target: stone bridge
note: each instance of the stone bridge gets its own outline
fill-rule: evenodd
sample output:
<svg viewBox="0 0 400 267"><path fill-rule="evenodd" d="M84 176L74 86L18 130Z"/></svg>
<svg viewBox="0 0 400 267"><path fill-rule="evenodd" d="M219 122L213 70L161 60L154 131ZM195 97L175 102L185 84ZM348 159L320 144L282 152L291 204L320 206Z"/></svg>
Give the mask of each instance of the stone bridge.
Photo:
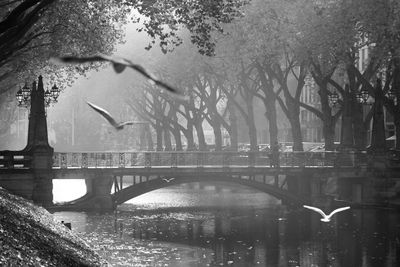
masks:
<svg viewBox="0 0 400 267"><path fill-rule="evenodd" d="M300 152L280 153L279 164L272 162L268 154L263 152L99 152L55 153L48 143L46 114L44 103L44 91L42 77L39 77L38 84L32 84L27 146L21 151L0 151L0 185L13 193L20 195L48 208L75 209L92 210L96 209L105 210L111 209L131 198L150 191L175 184L202 181L224 181L248 186L272 195L291 205L301 205L305 203L332 202L332 198L354 205L386 205L391 198L399 198L400 157L386 152L384 133L373 137L369 152L354 152L347 150L339 152ZM83 197L70 203L57 207L53 205L52 179L85 179L88 193ZM348 144L342 140L342 145ZM131 184L126 186L129 180Z"/></svg>
<svg viewBox="0 0 400 267"><path fill-rule="evenodd" d="M272 164L269 153L263 152L202 152L198 151L186 152L97 152L53 153L50 179L84 179L87 187L87 194L81 198L65 204L51 207L66 210L110 210L130 199L153 190L178 184L204 181L211 182L221 181L247 186L274 196L286 204L295 206L320 202L332 204L333 199L342 200L354 205L365 204L375 204L382 192L388 193L388 188L396 187L397 180L392 177L400 177L400 169L396 163L382 168L373 164L375 159L365 152L294 152L280 153L279 165ZM24 196L32 198L30 190L33 186L30 178L32 171L32 157L21 152L3 151L0 155L0 181L3 186ZM391 195L396 195L398 191L393 191Z"/></svg>

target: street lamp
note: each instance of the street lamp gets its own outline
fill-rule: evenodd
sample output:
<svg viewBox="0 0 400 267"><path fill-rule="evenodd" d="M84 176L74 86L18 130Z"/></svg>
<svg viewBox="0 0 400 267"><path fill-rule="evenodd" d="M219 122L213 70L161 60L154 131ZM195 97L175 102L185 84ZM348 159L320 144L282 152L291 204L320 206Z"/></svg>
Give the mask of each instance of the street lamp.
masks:
<svg viewBox="0 0 400 267"><path fill-rule="evenodd" d="M333 93L332 93L328 96L328 100L330 105L331 106L333 107L337 105L339 101L339 96L335 90Z"/></svg>
<svg viewBox="0 0 400 267"><path fill-rule="evenodd" d="M386 94L387 98L392 101L393 101L394 105L397 105L397 99L398 101L396 94L393 89L393 87L391 87Z"/></svg>
<svg viewBox="0 0 400 267"><path fill-rule="evenodd" d="M361 91L356 94L356 98L357 102L362 104L367 103L367 101L369 98L369 93L367 89L365 88L364 87Z"/></svg>
<svg viewBox="0 0 400 267"><path fill-rule="evenodd" d="M18 106L21 106L23 102L23 98L22 89L19 89L16 95L16 98L18 102Z"/></svg>
<svg viewBox="0 0 400 267"><path fill-rule="evenodd" d="M17 91L16 96L17 101L19 107L23 107L27 108L30 106L31 98L31 89L25 84L21 89ZM55 85L50 89L52 90L46 90L44 94L44 100L45 106L46 108L50 106L50 104L57 103L57 100L59 96L60 92L59 88Z"/></svg>
<svg viewBox="0 0 400 267"><path fill-rule="evenodd" d="M26 102L30 100L30 96L31 90L27 85L26 83L22 89L21 89L22 91L23 101Z"/></svg>
<svg viewBox="0 0 400 267"><path fill-rule="evenodd" d="M370 96L368 90L364 88L359 92L356 95L356 99L358 103L365 104L373 104L366 101L368 100ZM393 88L390 88L386 94L386 97L390 100L395 102L395 103L397 102L397 98L395 93L393 90Z"/></svg>
<svg viewBox="0 0 400 267"><path fill-rule="evenodd" d="M54 103L56 103L58 98L60 94L60 91L58 87L54 84L53 87L52 86L50 93L51 91L51 95L54 101Z"/></svg>

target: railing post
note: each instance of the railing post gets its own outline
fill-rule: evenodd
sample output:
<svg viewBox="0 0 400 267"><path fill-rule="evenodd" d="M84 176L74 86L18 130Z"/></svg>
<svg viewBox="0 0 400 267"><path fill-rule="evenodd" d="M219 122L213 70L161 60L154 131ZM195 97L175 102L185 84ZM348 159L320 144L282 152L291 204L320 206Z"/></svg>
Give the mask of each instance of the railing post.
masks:
<svg viewBox="0 0 400 267"><path fill-rule="evenodd" d="M79 166L78 161L78 154L76 153L72 153L72 157L71 166L73 167L77 167Z"/></svg>
<svg viewBox="0 0 400 267"><path fill-rule="evenodd" d="M255 163L255 152L251 151L249 151L247 152L248 158L248 167L254 167Z"/></svg>
<svg viewBox="0 0 400 267"><path fill-rule="evenodd" d="M131 166L135 166L137 159L137 153L131 153Z"/></svg>
<svg viewBox="0 0 400 267"><path fill-rule="evenodd" d="M67 158L67 153L61 153L60 157L61 159L60 169L61 168L67 168L68 161Z"/></svg>
<svg viewBox="0 0 400 267"><path fill-rule="evenodd" d="M152 164L151 159L151 152L145 152L145 166L146 168L150 168Z"/></svg>
<svg viewBox="0 0 400 267"><path fill-rule="evenodd" d="M13 155L10 153L5 153L4 158L4 166L7 168L13 168Z"/></svg>
<svg viewBox="0 0 400 267"><path fill-rule="evenodd" d="M203 167L203 152L198 152L197 155L197 167Z"/></svg>
<svg viewBox="0 0 400 267"><path fill-rule="evenodd" d="M119 168L125 168L125 153L119 153Z"/></svg>
<svg viewBox="0 0 400 267"><path fill-rule="evenodd" d="M112 167L112 153L106 153L106 163L107 167Z"/></svg>
<svg viewBox="0 0 400 267"><path fill-rule="evenodd" d="M88 168L88 153L82 153L82 157L81 166L83 168Z"/></svg>
<svg viewBox="0 0 400 267"><path fill-rule="evenodd" d="M53 156L53 167L59 167L61 166L60 161L60 154L58 153L54 153Z"/></svg>
<svg viewBox="0 0 400 267"><path fill-rule="evenodd" d="M171 152L171 166L172 168L176 168L178 164L178 160L177 153Z"/></svg>

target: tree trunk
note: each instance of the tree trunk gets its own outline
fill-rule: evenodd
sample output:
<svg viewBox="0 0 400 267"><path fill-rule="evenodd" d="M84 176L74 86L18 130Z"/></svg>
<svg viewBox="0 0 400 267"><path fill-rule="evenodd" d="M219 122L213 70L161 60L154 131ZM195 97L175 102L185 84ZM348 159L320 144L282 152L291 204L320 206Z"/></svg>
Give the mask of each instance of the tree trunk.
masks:
<svg viewBox="0 0 400 267"><path fill-rule="evenodd" d="M327 151L331 151L335 150L335 144L334 146L335 136L335 132L336 120L332 115L332 110L329 104L327 84L326 82L319 82L318 85L320 89L318 93L320 97L322 115L323 133L325 141L325 150Z"/></svg>
<svg viewBox="0 0 400 267"><path fill-rule="evenodd" d="M145 127L141 127L140 131L139 140L139 146L140 151L142 151L146 150L146 129Z"/></svg>
<svg viewBox="0 0 400 267"><path fill-rule="evenodd" d="M250 99L247 99L247 103L248 119L247 123L249 128L250 150L253 151L258 151L257 142L257 133L254 118L253 102L251 97Z"/></svg>
<svg viewBox="0 0 400 267"><path fill-rule="evenodd" d="M217 151L221 151L222 149L222 139L221 124L215 121L214 121L212 126L214 134L215 140L215 150Z"/></svg>
<svg viewBox="0 0 400 267"><path fill-rule="evenodd" d="M156 134L156 150L158 151L162 151L163 149L163 129L158 121L157 123L156 121L156 128L155 126Z"/></svg>
<svg viewBox="0 0 400 267"><path fill-rule="evenodd" d="M394 108L394 112L392 112L393 120L394 118L395 130L396 137L395 146L396 150L400 150L400 60L399 58L395 58L394 60L393 58L393 78L392 89L394 92L397 99L397 104Z"/></svg>
<svg viewBox="0 0 400 267"><path fill-rule="evenodd" d="M265 115L268 121L270 139L270 145L274 144L279 141L278 140L278 133L277 118L276 105L274 99L270 98L264 98L264 103L266 111Z"/></svg>
<svg viewBox="0 0 400 267"><path fill-rule="evenodd" d="M230 138L230 145L232 150L237 151L238 149L238 132L237 117L235 108L233 105L229 105L229 101L228 103L229 113L229 119L231 127Z"/></svg>
<svg viewBox="0 0 400 267"><path fill-rule="evenodd" d="M145 134L147 142L147 150L149 151L153 151L154 149L154 144L151 132L150 127L151 126L147 125L145 127Z"/></svg>
<svg viewBox="0 0 400 267"><path fill-rule="evenodd" d="M285 91L285 100L288 113L288 117L291 127L292 136L293 140L293 151L303 151L302 135L301 131L300 118L300 107L299 102L295 101L293 97L289 95L288 91Z"/></svg>
<svg viewBox="0 0 400 267"><path fill-rule="evenodd" d="M396 150L400 150L400 116L397 116L394 121L395 127L395 134L396 138L395 143L395 148Z"/></svg>
<svg viewBox="0 0 400 267"><path fill-rule="evenodd" d="M199 144L199 150L202 151L206 151L207 149L207 145L205 141L204 131L202 125L203 120L196 120L195 125L196 130Z"/></svg>
<svg viewBox="0 0 400 267"><path fill-rule="evenodd" d="M175 147L176 151L182 151L183 149L181 135L181 131L176 128L175 127L172 131L172 133L174 137L175 143Z"/></svg>
<svg viewBox="0 0 400 267"><path fill-rule="evenodd" d="M299 117L293 114L289 120L291 125L292 136L293 138L293 151L303 151L302 135L301 131L301 127L299 119Z"/></svg>
<svg viewBox="0 0 400 267"><path fill-rule="evenodd" d="M191 151L195 150L196 146L195 146L193 130L193 124L189 122L188 121L187 127L187 131L184 132L184 134L186 138L187 143L187 147L186 149L187 151Z"/></svg>
<svg viewBox="0 0 400 267"><path fill-rule="evenodd" d="M325 140L325 151L333 151L335 150L335 146L334 142L335 138L335 124L334 122L333 124L331 119L328 119L326 123L323 123L323 133Z"/></svg>
<svg viewBox="0 0 400 267"><path fill-rule="evenodd" d="M356 103L352 100L352 114L353 128L353 132L355 148L359 150L365 150L367 146L367 130L365 126L363 115L363 109L362 104Z"/></svg>
<svg viewBox="0 0 400 267"><path fill-rule="evenodd" d="M166 151L170 151L172 150L171 135L170 130L166 127L164 127L164 139L165 149Z"/></svg>

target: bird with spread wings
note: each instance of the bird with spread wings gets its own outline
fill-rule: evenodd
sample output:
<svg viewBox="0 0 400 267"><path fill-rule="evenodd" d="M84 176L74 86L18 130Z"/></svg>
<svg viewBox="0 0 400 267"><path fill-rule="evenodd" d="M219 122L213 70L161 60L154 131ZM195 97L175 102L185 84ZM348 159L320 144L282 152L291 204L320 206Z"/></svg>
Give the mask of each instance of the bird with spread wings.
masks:
<svg viewBox="0 0 400 267"><path fill-rule="evenodd" d="M108 62L112 63L113 68L116 73L120 73L124 71L126 67L132 68L133 69L141 74L145 77L153 84L161 87L172 93L177 94L183 94L179 90L158 79L157 77L148 71L140 65L134 63L128 59L124 58L113 57L99 54L97 55L86 57L67 56L59 57L51 57L50 61L57 64L79 64L95 62Z"/></svg>
<svg viewBox="0 0 400 267"><path fill-rule="evenodd" d="M321 221L325 222L329 222L332 216L337 213L346 210L351 208L349 206L345 207L342 207L334 210L328 215L327 215L320 209L315 207L304 205L303 206L303 207L314 211L320 214L323 218L321 218Z"/></svg>
<svg viewBox="0 0 400 267"><path fill-rule="evenodd" d="M149 122L133 121L128 121L117 123L113 117L111 116L109 112L104 109L89 102L86 103L93 109L104 117L116 130L120 130L124 128L125 125L143 124L147 124Z"/></svg>

